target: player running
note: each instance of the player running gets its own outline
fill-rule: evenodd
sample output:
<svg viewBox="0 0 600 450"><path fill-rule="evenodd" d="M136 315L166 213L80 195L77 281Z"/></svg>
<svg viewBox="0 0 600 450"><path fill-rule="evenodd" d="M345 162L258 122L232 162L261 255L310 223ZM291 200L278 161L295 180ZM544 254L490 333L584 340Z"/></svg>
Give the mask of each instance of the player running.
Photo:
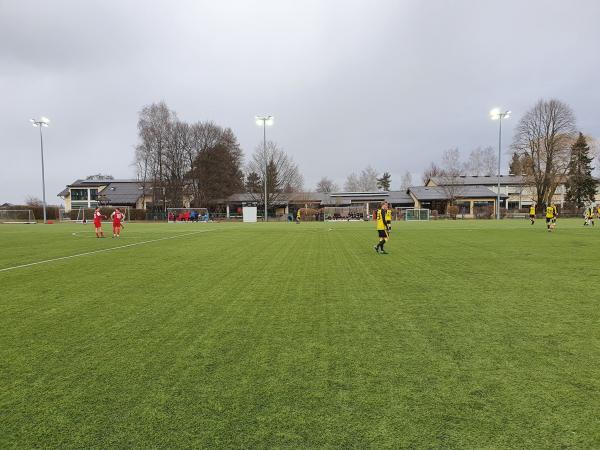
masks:
<svg viewBox="0 0 600 450"><path fill-rule="evenodd" d="M594 215L593 207L588 207L590 208L586 208L584 215L585 219L584 224L585 227L591 223L592 226L595 226Z"/></svg>
<svg viewBox="0 0 600 450"><path fill-rule="evenodd" d="M376 221L376 228L378 232L379 242L374 248L377 253L386 254L388 253L384 250L384 246L387 241L389 237L389 225L386 218L388 207L387 203L383 202L380 209L377 210L375 215Z"/></svg>
<svg viewBox="0 0 600 450"><path fill-rule="evenodd" d="M99 238L103 238L105 237L103 233L101 219L102 221L102 218L106 219L106 216L102 215L99 208L97 207L94 212L93 215L93 219L96 237Z"/></svg>
<svg viewBox="0 0 600 450"><path fill-rule="evenodd" d="M546 207L546 221L548 232L550 232L554 229L555 225L554 220L555 222L555 218L554 214L555 208L551 205Z"/></svg>
<svg viewBox="0 0 600 450"><path fill-rule="evenodd" d="M120 208L116 208L114 212L111 214L111 218L113 221L113 238L119 238L120 236L122 225L121 221L124 220L124 214L118 209Z"/></svg>
<svg viewBox="0 0 600 450"><path fill-rule="evenodd" d="M536 214L536 209L535 204L533 204L530 206L529 213L529 217L531 222L531 226L535 224Z"/></svg>
<svg viewBox="0 0 600 450"><path fill-rule="evenodd" d="M551 206L553 210L553 218L552 222L555 226L557 219L558 215L558 211L556 206L552 201Z"/></svg>

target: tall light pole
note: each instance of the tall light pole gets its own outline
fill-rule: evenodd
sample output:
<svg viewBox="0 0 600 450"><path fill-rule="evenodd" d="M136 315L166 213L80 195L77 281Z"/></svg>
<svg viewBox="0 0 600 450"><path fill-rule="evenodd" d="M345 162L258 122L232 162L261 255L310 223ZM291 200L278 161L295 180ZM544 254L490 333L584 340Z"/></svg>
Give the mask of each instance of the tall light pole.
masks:
<svg viewBox="0 0 600 450"><path fill-rule="evenodd" d="M266 126L269 125L269 126L273 124L274 117L269 115L265 116L255 116L256 123L260 126L262 125L263 129L263 147L265 159L265 163L264 186L264 219L265 223L268 219L267 190L268 159L267 155L266 140Z"/></svg>
<svg viewBox="0 0 600 450"><path fill-rule="evenodd" d="M501 151L502 129L502 120L510 118L511 111L509 110L503 111L499 108L495 108L490 111L490 118L493 120L498 120L499 122L498 154L498 161L497 184L497 196L496 219L499 220L500 218L500 191Z"/></svg>
<svg viewBox="0 0 600 450"><path fill-rule="evenodd" d="M41 160L42 179L43 199L43 221L44 225L47 221L46 206L45 181L44 156L43 147L43 143L42 128L48 127L50 120L43 116L37 119L30 119L30 121L34 127L38 127L39 129L40 138Z"/></svg>

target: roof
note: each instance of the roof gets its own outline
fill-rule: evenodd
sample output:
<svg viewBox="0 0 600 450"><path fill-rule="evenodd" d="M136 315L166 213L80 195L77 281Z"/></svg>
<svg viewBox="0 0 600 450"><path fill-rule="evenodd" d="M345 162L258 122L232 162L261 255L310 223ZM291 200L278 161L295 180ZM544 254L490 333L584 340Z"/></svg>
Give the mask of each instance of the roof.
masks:
<svg viewBox="0 0 600 450"><path fill-rule="evenodd" d="M404 204L411 205L415 202L406 191L380 191L376 192L342 192L330 193L308 192L283 193L278 196L276 203L280 204L299 203L318 203L322 205L331 205L348 204L354 201L365 201L378 202L386 200L393 204ZM255 202L261 194L237 193L220 202L240 203L243 202Z"/></svg>
<svg viewBox="0 0 600 450"><path fill-rule="evenodd" d="M388 201L393 204L414 204L413 198L409 195L407 191L390 191L387 200Z"/></svg>
<svg viewBox="0 0 600 450"><path fill-rule="evenodd" d="M129 179L125 179L117 180L113 179L93 180L87 180L77 179L72 183L66 186L57 196L65 198L69 193L69 188L76 188L80 187L82 188L97 187L106 186L112 183L129 183L131 184L139 182L137 180Z"/></svg>
<svg viewBox="0 0 600 450"><path fill-rule="evenodd" d="M105 188L98 192L98 196L102 196L103 200L112 205L118 205L135 204L142 195L143 193L143 182L128 182L112 182L105 187Z"/></svg>
<svg viewBox="0 0 600 450"><path fill-rule="evenodd" d="M430 180L437 185L451 184L448 182L455 180L454 185L474 185L485 186L492 185L494 186L498 184L498 179L497 175L485 176L467 176L463 175L451 180L447 178L438 176L436 177L431 177ZM500 175L500 185L520 185L526 182L524 175Z"/></svg>
<svg viewBox="0 0 600 450"><path fill-rule="evenodd" d="M418 201L437 200L448 200L449 198L448 192L444 187L438 186L432 186L428 187L424 186L415 186L407 188ZM465 185L463 186L456 186L454 194L456 198L493 198L497 197L497 193L484 186L475 186ZM507 194L501 194L500 198L507 198Z"/></svg>

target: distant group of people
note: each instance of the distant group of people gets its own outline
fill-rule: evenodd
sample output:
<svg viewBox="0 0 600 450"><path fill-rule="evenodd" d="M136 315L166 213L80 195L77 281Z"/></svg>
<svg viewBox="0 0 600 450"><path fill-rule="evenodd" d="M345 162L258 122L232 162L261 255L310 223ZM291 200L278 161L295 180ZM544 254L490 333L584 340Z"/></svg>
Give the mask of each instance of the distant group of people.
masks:
<svg viewBox="0 0 600 450"><path fill-rule="evenodd" d="M194 210L182 212L176 215L173 212L169 212L167 217L169 222L197 222L201 220L208 221L208 214L202 217L197 211Z"/></svg>
<svg viewBox="0 0 600 450"><path fill-rule="evenodd" d="M125 218L124 214L119 210L121 209L117 208L111 213L110 217L112 220L113 238L120 238L121 230L125 227L122 222ZM102 228L102 218L107 219L107 217L101 213L100 209L101 208L97 207L94 212L93 217L95 232L97 238L105 238Z"/></svg>
<svg viewBox="0 0 600 450"><path fill-rule="evenodd" d="M558 210L555 204L551 203L545 207L545 214L547 229L550 232L554 230L558 216ZM530 207L529 214L531 225L535 225L536 215L536 205L532 204Z"/></svg>
<svg viewBox="0 0 600 450"><path fill-rule="evenodd" d="M547 230L550 232L555 229L558 216L558 211L557 206L553 203L545 206L545 215ZM600 204L596 208L593 206L588 206L584 211L584 226L595 226L595 218L600 218ZM536 215L536 207L534 203L530 207L529 213L531 225L535 225Z"/></svg>

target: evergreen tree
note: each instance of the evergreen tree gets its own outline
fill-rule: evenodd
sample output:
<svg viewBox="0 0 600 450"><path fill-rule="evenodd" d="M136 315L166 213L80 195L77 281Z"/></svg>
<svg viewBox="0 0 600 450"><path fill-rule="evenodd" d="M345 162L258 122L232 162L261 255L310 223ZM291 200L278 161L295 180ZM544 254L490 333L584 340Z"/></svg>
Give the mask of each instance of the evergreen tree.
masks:
<svg viewBox="0 0 600 450"><path fill-rule="evenodd" d="M256 193L261 192L262 181L260 175L255 172L251 172L247 175L245 184L246 192L252 193Z"/></svg>
<svg viewBox="0 0 600 450"><path fill-rule="evenodd" d="M377 178L377 187L382 190L384 191L388 191L390 190L391 182L391 174L385 171L381 177L382 178Z"/></svg>
<svg viewBox="0 0 600 450"><path fill-rule="evenodd" d="M587 203L593 201L596 191L596 183L591 174L593 169L591 163L593 159L590 155L590 149L583 134L579 132L579 136L571 148L570 158L568 172L566 199L579 207L583 206Z"/></svg>
<svg viewBox="0 0 600 450"><path fill-rule="evenodd" d="M521 158L518 153L514 152L511 159L509 166L509 174L514 175L522 175L524 167Z"/></svg>

